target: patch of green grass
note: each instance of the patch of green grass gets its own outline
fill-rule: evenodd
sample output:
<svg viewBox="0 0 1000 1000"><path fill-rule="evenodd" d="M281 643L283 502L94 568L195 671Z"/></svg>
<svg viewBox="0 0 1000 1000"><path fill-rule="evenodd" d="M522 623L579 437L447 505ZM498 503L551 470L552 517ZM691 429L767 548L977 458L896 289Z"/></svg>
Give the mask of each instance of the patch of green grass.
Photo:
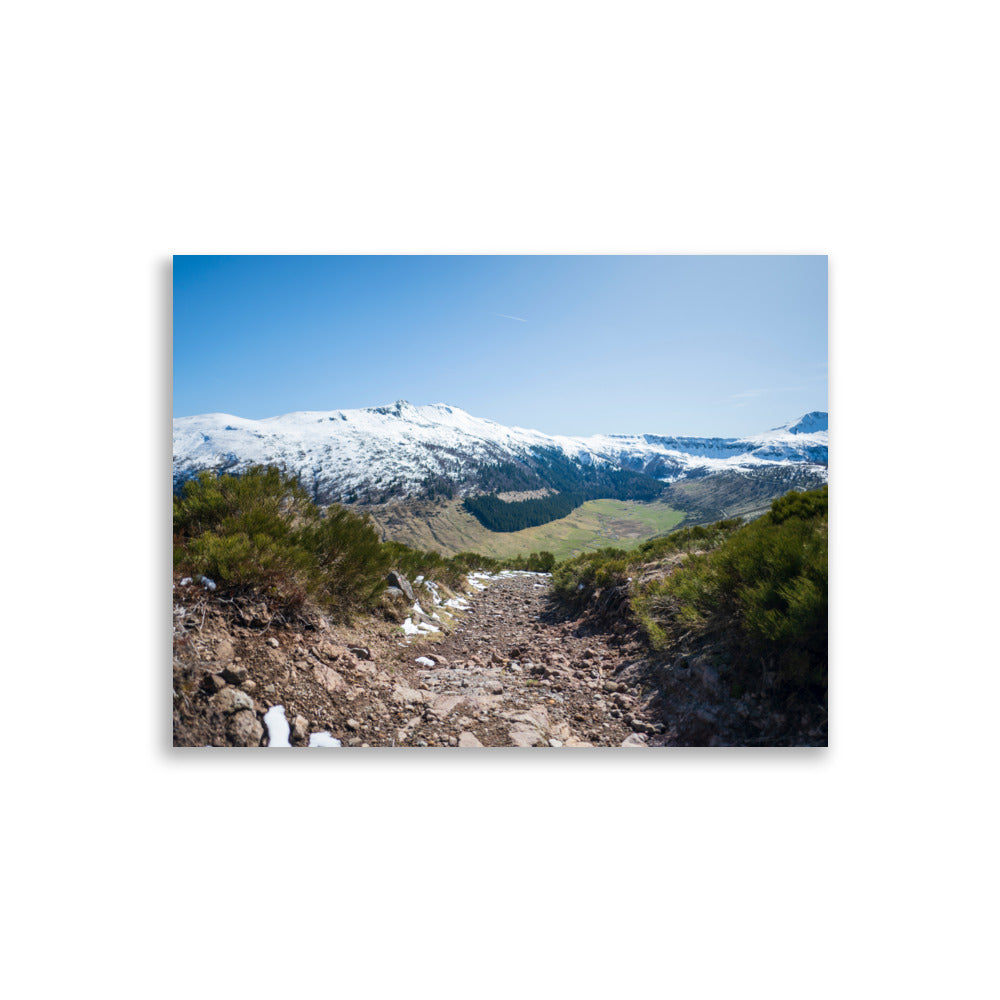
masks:
<svg viewBox="0 0 1000 1000"><path fill-rule="evenodd" d="M437 550L446 555L467 551L475 551L499 559L545 550L552 552L559 561L581 552L594 550L610 546L632 548L653 536L669 531L683 520L684 513L660 501L648 502L612 500L589 500L565 518L515 532L501 533L488 531L456 501L437 505L424 504L398 505L375 509L371 512L385 536L417 548Z"/></svg>

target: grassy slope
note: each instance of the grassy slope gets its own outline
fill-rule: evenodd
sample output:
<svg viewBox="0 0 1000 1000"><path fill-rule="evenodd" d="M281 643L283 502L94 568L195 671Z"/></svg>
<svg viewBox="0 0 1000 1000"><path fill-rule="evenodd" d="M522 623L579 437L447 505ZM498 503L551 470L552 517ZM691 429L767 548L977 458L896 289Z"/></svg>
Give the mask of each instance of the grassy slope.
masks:
<svg viewBox="0 0 1000 1000"><path fill-rule="evenodd" d="M451 555L461 551L473 551L496 558L543 550L552 551L558 560L580 552L612 545L629 548L652 536L665 533L680 523L684 516L682 512L662 502L647 503L609 499L589 501L566 517L546 524L516 532L500 533L488 531L455 500L440 504L425 503L385 505L369 509L384 537L417 547Z"/></svg>

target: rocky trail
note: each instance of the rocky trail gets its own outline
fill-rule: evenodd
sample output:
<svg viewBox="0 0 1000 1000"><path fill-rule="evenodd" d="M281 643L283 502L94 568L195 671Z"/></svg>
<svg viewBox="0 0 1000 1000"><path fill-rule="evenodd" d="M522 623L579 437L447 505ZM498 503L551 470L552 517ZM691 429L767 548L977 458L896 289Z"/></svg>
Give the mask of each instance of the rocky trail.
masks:
<svg viewBox="0 0 1000 1000"><path fill-rule="evenodd" d="M622 645L619 636L592 633L584 621L562 619L551 603L548 581L541 574L504 574L478 595L453 633L420 655L419 688L428 691L424 715L411 720L414 736L428 723L436 738L458 746L562 747L644 745L648 736L661 728L645 720L637 695L614 677L637 650Z"/></svg>
<svg viewBox="0 0 1000 1000"><path fill-rule="evenodd" d="M504 573L491 579L480 576L453 619L437 631L407 636L399 625L376 621L349 630L333 628L319 615L310 623L285 624L251 601L222 603L192 587L175 589L174 725L175 745L201 746L490 747L643 747L664 728L652 719L642 689L619 679L639 658L642 650L623 629L617 634L596 631L583 619L568 619L552 604L547 576L531 573Z"/></svg>

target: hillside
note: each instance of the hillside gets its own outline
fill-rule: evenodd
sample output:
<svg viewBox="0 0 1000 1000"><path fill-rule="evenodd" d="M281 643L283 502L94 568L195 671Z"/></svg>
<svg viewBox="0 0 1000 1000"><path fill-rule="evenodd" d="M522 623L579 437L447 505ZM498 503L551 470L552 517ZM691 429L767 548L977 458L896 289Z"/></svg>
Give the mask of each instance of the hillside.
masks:
<svg viewBox="0 0 1000 1000"><path fill-rule="evenodd" d="M513 532L491 532L463 508L460 500L437 502L418 501L381 505L367 509L384 538L396 540L416 548L433 550L448 556L470 551L500 559L542 550L550 551L560 560L581 551L608 545L629 546L670 530L684 519L684 513L663 502L642 503L635 501L603 500L588 501L567 516L536 527Z"/></svg>
<svg viewBox="0 0 1000 1000"><path fill-rule="evenodd" d="M343 508L319 511L293 478L261 468L239 477L203 475L174 501L174 742L175 746L268 747L623 747L749 745L826 745L826 490L788 494L756 522L728 521L689 528L632 547L591 551L556 565L551 583L547 573L505 570L485 556L444 557L380 541L370 522Z"/></svg>

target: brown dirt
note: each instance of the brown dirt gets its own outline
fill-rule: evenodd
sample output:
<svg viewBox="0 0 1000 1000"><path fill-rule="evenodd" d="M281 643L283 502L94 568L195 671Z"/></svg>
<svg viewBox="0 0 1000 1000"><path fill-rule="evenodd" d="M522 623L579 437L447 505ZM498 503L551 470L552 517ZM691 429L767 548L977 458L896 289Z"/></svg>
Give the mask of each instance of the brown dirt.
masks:
<svg viewBox="0 0 1000 1000"><path fill-rule="evenodd" d="M592 630L584 620L561 617L550 603L547 578L532 573L504 576L469 596L471 607L434 638L406 637L397 623L369 618L350 627L337 627L313 610L290 622L272 614L263 603L248 600L224 601L194 585L175 586L174 671L174 743L178 746L266 745L268 736L260 721L270 706L282 705L292 730L292 745L306 745L310 732L327 731L347 746L446 746L477 741L485 746L619 746L629 737L638 744L663 729L647 719L639 689L622 684L615 675L638 658L642 649L614 634ZM422 655L436 660L434 667L415 663Z"/></svg>

